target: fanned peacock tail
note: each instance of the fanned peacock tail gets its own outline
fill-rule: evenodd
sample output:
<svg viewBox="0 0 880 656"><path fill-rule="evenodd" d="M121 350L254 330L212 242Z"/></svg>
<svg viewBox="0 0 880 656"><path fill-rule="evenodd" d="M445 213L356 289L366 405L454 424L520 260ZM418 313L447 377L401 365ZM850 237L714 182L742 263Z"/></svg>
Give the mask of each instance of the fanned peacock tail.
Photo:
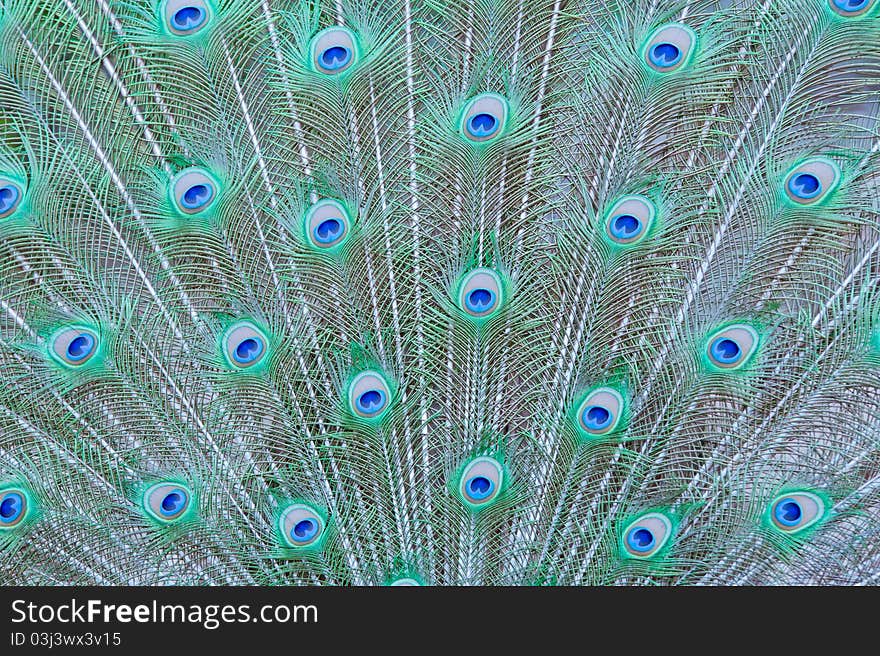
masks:
<svg viewBox="0 0 880 656"><path fill-rule="evenodd" d="M260 585L641 584L870 584L880 578L880 0L613 0L335 0L0 0L0 581L6 584Z"/></svg>

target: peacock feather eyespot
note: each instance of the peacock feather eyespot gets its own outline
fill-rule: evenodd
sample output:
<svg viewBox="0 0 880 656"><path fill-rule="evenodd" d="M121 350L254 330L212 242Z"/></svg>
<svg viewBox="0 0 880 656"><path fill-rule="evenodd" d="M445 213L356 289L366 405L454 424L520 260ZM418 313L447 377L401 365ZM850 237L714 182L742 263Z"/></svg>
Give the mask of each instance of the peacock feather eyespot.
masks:
<svg viewBox="0 0 880 656"><path fill-rule="evenodd" d="M90 328L79 326L71 326L58 331L50 340L50 351L54 358L63 364L72 367L81 367L91 360L99 351L100 341L97 333Z"/></svg>
<svg viewBox="0 0 880 656"><path fill-rule="evenodd" d="M620 246L632 246L642 241L650 232L655 220L657 210L653 202L643 195L627 195L617 200L606 214L605 227L605 236L614 244Z"/></svg>
<svg viewBox="0 0 880 656"><path fill-rule="evenodd" d="M180 483L165 481L156 484L147 489L143 498L143 506L150 517L163 523L168 523L176 521L186 515L191 506L192 495L189 489Z"/></svg>
<svg viewBox="0 0 880 656"><path fill-rule="evenodd" d="M808 173L798 173L790 178L787 186L790 193L800 199L805 200L811 199L818 195L822 190L822 185L818 178L812 174Z"/></svg>
<svg viewBox="0 0 880 656"><path fill-rule="evenodd" d="M618 390L610 387L598 387L588 393L578 406L576 413L578 430L582 437L590 439L606 435L620 428L622 423L625 406L624 399Z"/></svg>
<svg viewBox="0 0 880 656"><path fill-rule="evenodd" d="M825 515L825 501L819 496L809 491L792 491L777 497L771 504L769 508L769 515L772 525L778 530L791 535L799 533L817 524Z"/></svg>
<svg viewBox="0 0 880 656"><path fill-rule="evenodd" d="M839 167L829 159L822 157L816 157L805 160L790 171L786 177L784 187L787 198L798 205L811 205L821 201L838 187L841 175Z"/></svg>
<svg viewBox="0 0 880 656"><path fill-rule="evenodd" d="M474 320L484 320L496 314L502 307L504 300L503 284L498 273L488 268L479 268L469 271L459 282L457 295L459 308Z"/></svg>
<svg viewBox="0 0 880 656"><path fill-rule="evenodd" d="M684 24L673 23L657 28L649 37L643 49L645 62L650 69L659 73L670 73L680 69L688 64L695 49L697 38L695 32Z"/></svg>
<svg viewBox="0 0 880 656"><path fill-rule="evenodd" d="M654 512L645 514L629 524L622 534L622 554L626 557L638 559L646 559L655 556L667 543L672 535L673 527L670 518L661 513Z"/></svg>
<svg viewBox="0 0 880 656"><path fill-rule="evenodd" d="M16 182L7 178L0 176L0 219L4 219L11 216L20 207L24 194L21 186Z"/></svg>
<svg viewBox="0 0 880 656"><path fill-rule="evenodd" d="M459 483L459 491L465 504L474 509L486 507L496 499L501 490L504 480L503 466L495 458L483 456L475 459L466 465L462 472Z"/></svg>
<svg viewBox="0 0 880 656"><path fill-rule="evenodd" d="M855 17L864 15L873 8L876 0L829 0L829 6L834 12L844 17Z"/></svg>
<svg viewBox="0 0 880 656"><path fill-rule="evenodd" d="M188 36L196 34L209 24L211 17L211 8L205 0L166 0L163 13L165 25L172 34L178 36Z"/></svg>
<svg viewBox="0 0 880 656"><path fill-rule="evenodd" d="M307 242L315 248L327 251L334 251L345 242L349 235L353 222L348 211L340 201L333 199L323 199L312 205L306 214L304 221L304 229Z"/></svg>
<svg viewBox="0 0 880 656"><path fill-rule="evenodd" d="M406 577L402 578L398 578L387 585L394 587L419 587L423 585L414 578L410 577Z"/></svg>
<svg viewBox="0 0 880 656"><path fill-rule="evenodd" d="M263 361L268 351L268 340L264 333L254 324L248 321L244 321L234 324L228 329L223 338L223 350L229 364L238 369L245 369L253 367Z"/></svg>
<svg viewBox="0 0 880 656"><path fill-rule="evenodd" d="M21 524L27 516L29 511L28 495L25 491L19 488L12 487L0 490L0 530L6 530L11 529Z"/></svg>
<svg viewBox="0 0 880 656"><path fill-rule="evenodd" d="M349 69L358 61L358 50L357 39L352 31L342 26L333 26L320 31L312 39L310 49L310 60L316 71L329 75L337 75Z"/></svg>
<svg viewBox="0 0 880 656"><path fill-rule="evenodd" d="M317 543L323 535L325 530L325 521L316 510L305 504L296 503L287 507L283 512L279 521L279 527L285 547L294 548L304 548Z"/></svg>
<svg viewBox="0 0 880 656"><path fill-rule="evenodd" d="M630 238L641 232L643 228L641 221L633 215L629 214L618 214L611 219L609 230L613 237L621 240Z"/></svg>
<svg viewBox="0 0 880 656"><path fill-rule="evenodd" d="M389 385L385 378L380 372L371 370L359 373L351 382L348 389L349 407L355 416L363 419L376 420L382 417L390 407L391 394Z"/></svg>
<svg viewBox="0 0 880 656"><path fill-rule="evenodd" d="M492 93L483 93L469 100L465 105L463 109L459 128L461 133L469 140L480 143L489 141L501 135L505 129L508 117L508 103L502 96Z"/></svg>
<svg viewBox="0 0 880 656"><path fill-rule="evenodd" d="M209 209L215 201L219 190L219 185L208 170L198 167L190 167L180 172L174 177L171 187L172 200L179 211L189 215L199 214Z"/></svg>
<svg viewBox="0 0 880 656"><path fill-rule="evenodd" d="M470 136L477 139L490 137L497 129L499 125L499 121L493 114L487 113L478 113L469 118L467 124L467 131Z"/></svg>
<svg viewBox="0 0 880 656"><path fill-rule="evenodd" d="M711 366L722 369L738 369L747 363L757 349L759 342L759 336L755 329L745 324L733 324L715 333L708 338L707 352L708 360Z"/></svg>
<svg viewBox="0 0 880 656"><path fill-rule="evenodd" d="M680 60L682 56L681 49L673 43L664 41L653 45L649 51L649 57L652 64L659 68L668 68L672 66Z"/></svg>

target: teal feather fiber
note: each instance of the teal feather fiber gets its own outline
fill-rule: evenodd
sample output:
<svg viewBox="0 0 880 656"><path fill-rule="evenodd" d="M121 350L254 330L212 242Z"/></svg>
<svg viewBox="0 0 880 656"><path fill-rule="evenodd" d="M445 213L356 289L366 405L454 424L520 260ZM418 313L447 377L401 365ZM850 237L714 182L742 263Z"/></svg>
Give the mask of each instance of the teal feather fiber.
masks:
<svg viewBox="0 0 880 656"><path fill-rule="evenodd" d="M0 0L0 583L40 585L870 585L880 579L880 0L634 0L630 2L471 0Z"/></svg>

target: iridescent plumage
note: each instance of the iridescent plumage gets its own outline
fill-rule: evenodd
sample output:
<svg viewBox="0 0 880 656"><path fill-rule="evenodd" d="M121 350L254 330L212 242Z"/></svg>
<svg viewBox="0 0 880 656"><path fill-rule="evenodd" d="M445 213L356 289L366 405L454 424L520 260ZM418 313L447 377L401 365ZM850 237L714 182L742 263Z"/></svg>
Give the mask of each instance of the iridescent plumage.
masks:
<svg viewBox="0 0 880 656"><path fill-rule="evenodd" d="M880 570L880 0L676 0L596 3L585 0L338 0L0 0L0 583L109 585L877 584Z"/></svg>

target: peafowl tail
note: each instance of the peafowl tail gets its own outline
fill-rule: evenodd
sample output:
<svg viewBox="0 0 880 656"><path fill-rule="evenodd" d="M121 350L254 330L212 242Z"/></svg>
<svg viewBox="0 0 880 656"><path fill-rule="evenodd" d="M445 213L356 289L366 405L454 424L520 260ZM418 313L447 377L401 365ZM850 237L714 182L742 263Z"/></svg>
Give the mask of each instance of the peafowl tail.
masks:
<svg viewBox="0 0 880 656"><path fill-rule="evenodd" d="M26 585L853 585L880 581L880 0L115 0L0 0L0 583Z"/></svg>

